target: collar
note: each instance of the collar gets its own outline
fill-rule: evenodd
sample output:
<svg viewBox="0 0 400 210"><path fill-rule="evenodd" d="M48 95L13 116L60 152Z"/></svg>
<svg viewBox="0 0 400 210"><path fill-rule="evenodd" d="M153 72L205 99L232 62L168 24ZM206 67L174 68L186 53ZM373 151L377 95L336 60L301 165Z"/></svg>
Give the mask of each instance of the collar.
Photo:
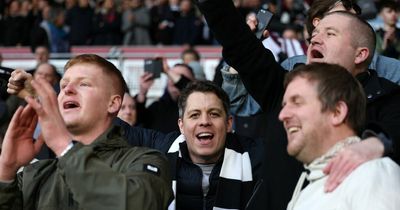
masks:
<svg viewBox="0 0 400 210"><path fill-rule="evenodd" d="M306 179L311 183L327 176L323 172L323 170L329 161L331 159L341 150L345 147L351 144L356 143L362 140L357 136L351 136L337 143L322 156L316 159L309 164L304 166L306 170L301 175L298 181L292 196L291 200L288 205L288 210L293 210L298 199L300 197L301 189Z"/></svg>
<svg viewBox="0 0 400 210"><path fill-rule="evenodd" d="M340 151L345 147L354 143L360 142L362 140L357 136L351 136L337 143L322 156L316 159L309 164L304 166L306 170L310 171L309 172L307 178L306 176L307 179L310 183L326 176L323 172L323 170L327 164L332 158L336 156L336 154Z"/></svg>

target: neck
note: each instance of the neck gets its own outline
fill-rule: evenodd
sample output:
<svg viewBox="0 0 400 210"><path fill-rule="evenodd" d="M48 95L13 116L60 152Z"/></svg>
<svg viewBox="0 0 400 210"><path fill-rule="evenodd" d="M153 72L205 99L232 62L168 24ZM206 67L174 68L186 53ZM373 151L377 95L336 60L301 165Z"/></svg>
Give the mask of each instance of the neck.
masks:
<svg viewBox="0 0 400 210"><path fill-rule="evenodd" d="M95 127L90 127L90 130L85 130L84 132L82 128L82 130L72 129L70 131L74 140L79 142L85 145L89 145L108 129L111 125L111 121L108 123L104 123L103 125Z"/></svg>
<svg viewBox="0 0 400 210"><path fill-rule="evenodd" d="M318 159L328 154L331 149L335 147L336 144L350 137L357 136L357 135L354 131L350 129L346 126L347 127L343 126L338 128L323 140L324 142L324 144L322 146L319 154L316 154L316 156L306 164L309 164L318 158Z"/></svg>

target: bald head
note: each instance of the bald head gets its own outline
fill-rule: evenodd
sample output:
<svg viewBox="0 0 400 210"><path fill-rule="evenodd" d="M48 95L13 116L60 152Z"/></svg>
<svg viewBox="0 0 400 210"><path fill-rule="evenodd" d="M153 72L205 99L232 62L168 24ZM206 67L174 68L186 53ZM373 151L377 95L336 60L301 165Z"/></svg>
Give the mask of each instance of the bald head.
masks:
<svg viewBox="0 0 400 210"><path fill-rule="evenodd" d="M329 13L323 18L334 15L338 15L344 17L349 21L348 23L349 29L348 27L348 32L350 33L353 45L356 47L363 47L368 48L369 52L369 55L367 59L363 63L365 67L368 67L372 60L375 51L376 41L375 33L373 29L366 21L362 19L358 16L348 12L344 11L337 11ZM338 24L342 24L339 22L338 20Z"/></svg>

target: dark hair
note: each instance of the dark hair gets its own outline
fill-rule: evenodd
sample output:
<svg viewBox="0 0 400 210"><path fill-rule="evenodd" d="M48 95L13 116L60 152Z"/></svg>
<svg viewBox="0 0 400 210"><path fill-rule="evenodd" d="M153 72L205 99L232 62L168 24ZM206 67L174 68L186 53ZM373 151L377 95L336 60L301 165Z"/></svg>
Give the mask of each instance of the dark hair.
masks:
<svg viewBox="0 0 400 210"><path fill-rule="evenodd" d="M95 65L101 68L104 73L109 76L112 81L112 87L114 87L119 95L123 98L124 94L128 89L127 85L121 73L112 63L101 57L97 55L93 54L82 54L73 58L68 61L64 68L65 73L68 69L77 64L90 64Z"/></svg>
<svg viewBox="0 0 400 210"><path fill-rule="evenodd" d="M314 82L318 85L316 86L318 97L322 105L321 112L330 111L334 111L338 102L342 101L348 106L348 112L345 120L348 124L355 132L360 133L364 127L366 115L366 97L363 89L360 83L344 68L336 64L316 63L300 66L286 75L284 82L285 89L294 79L299 77L304 78L311 82Z"/></svg>
<svg viewBox="0 0 400 210"><path fill-rule="evenodd" d="M369 54L367 59L363 62L365 66L366 69L372 61L375 50L376 44L376 37L375 32L371 25L359 16L353 14L345 11L336 11L334 12L328 13L325 17L330 15L334 15L336 14L344 16L350 18L351 21L349 25L353 26L351 27L353 28L349 28L349 32L351 33L352 43L357 47L367 47L369 51Z"/></svg>
<svg viewBox="0 0 400 210"><path fill-rule="evenodd" d="M184 63L177 63L172 67L183 67L187 69L189 71L193 78L195 78L194 72L192 68L188 65Z"/></svg>
<svg viewBox="0 0 400 210"><path fill-rule="evenodd" d="M190 95L195 92L208 93L212 93L214 94L220 99L224 109L226 116L229 116L230 102L229 98L225 91L214 83L210 81L204 80L200 80L202 81L195 81L191 82L182 90L180 95L178 99L179 117L183 117L185 109L186 109L187 101Z"/></svg>
<svg viewBox="0 0 400 210"><path fill-rule="evenodd" d="M349 11L349 10L354 9L357 15L361 15L361 8L357 5L356 0L314 0L307 14L306 24L307 32L311 35L315 27L314 28L313 22L314 18L318 18L322 19L337 3L342 3L345 9Z"/></svg>
<svg viewBox="0 0 400 210"><path fill-rule="evenodd" d="M381 1L379 4L379 9L380 13L384 8L389 8L395 10L396 12L399 11L399 7L398 3L392 0L384 0L385 1Z"/></svg>
<svg viewBox="0 0 400 210"><path fill-rule="evenodd" d="M199 61L200 59L200 54L193 48L189 48L185 50L181 53L181 57L183 60L183 56L186 54L192 54L195 58L196 61Z"/></svg>

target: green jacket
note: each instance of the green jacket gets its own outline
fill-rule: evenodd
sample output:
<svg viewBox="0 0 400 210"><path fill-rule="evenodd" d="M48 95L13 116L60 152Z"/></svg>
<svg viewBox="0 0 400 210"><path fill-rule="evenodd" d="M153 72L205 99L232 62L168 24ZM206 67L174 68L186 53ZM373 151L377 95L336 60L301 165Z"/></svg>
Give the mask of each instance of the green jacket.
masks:
<svg viewBox="0 0 400 210"><path fill-rule="evenodd" d="M163 155L155 150L138 147L130 147L121 136L120 128L113 126L89 145L78 143L60 159L39 161L24 168L23 172L19 174L14 182L9 184L0 183L0 209L49 210L73 210L84 209L88 210L151 209L167 209L169 203L172 199L171 181L168 161Z"/></svg>

